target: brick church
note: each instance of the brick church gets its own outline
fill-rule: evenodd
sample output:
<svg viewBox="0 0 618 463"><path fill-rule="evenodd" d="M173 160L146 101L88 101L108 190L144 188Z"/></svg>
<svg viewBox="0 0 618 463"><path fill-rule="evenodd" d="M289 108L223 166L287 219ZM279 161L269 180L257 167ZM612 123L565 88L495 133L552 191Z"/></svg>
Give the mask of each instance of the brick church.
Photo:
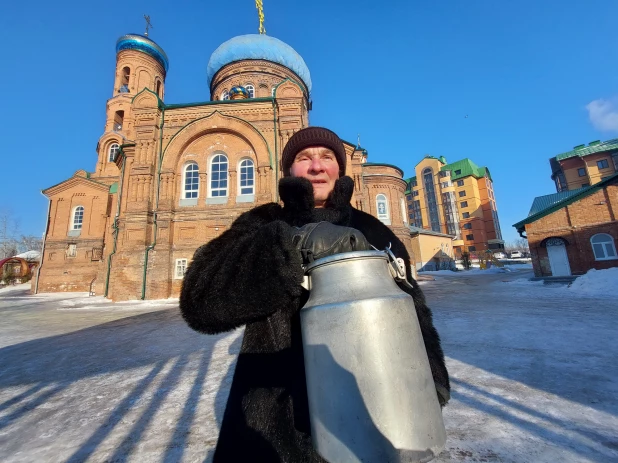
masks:
<svg viewBox="0 0 618 463"><path fill-rule="evenodd" d="M79 169L72 177L42 191L50 202L41 264L33 281L34 292L89 291L116 300L168 298L178 296L185 270L197 248L223 233L240 214L260 204L278 200L281 152L291 134L309 125L312 83L309 70L301 56L288 45L273 37L255 34L234 37L217 48L210 58L207 72L211 101L181 104L165 103L165 83L169 62L164 50L146 35L128 34L117 40L115 77L111 96L106 103L106 123L97 145L97 160L93 171ZM407 186L402 170L392 165L367 162L367 150L346 141L347 164L346 173L356 182L352 205L376 216L393 229L407 247L413 260L405 194Z"/></svg>

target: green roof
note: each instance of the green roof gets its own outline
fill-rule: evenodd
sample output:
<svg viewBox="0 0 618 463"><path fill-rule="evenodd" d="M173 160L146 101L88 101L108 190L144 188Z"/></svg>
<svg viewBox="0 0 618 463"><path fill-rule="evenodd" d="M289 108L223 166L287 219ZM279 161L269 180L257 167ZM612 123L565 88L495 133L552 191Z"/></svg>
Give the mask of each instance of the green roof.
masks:
<svg viewBox="0 0 618 463"><path fill-rule="evenodd" d="M405 192L406 196L407 195L411 193L411 185L413 181L416 181L416 176L405 179L404 179L408 187L407 188Z"/></svg>
<svg viewBox="0 0 618 463"><path fill-rule="evenodd" d="M528 215L529 216L533 215L546 209L561 201L570 197L580 192L583 188L578 189L565 191L548 195L540 196L535 198L532 205Z"/></svg>
<svg viewBox="0 0 618 463"><path fill-rule="evenodd" d="M451 180L457 180L465 177L472 176L479 178L483 178L486 174L491 181L491 175L488 168L482 167L477 166L474 162L467 158L448 164L442 167L440 171L451 171ZM454 173L457 171L461 172L458 174Z"/></svg>
<svg viewBox="0 0 618 463"><path fill-rule="evenodd" d="M567 206L581 199L594 193L603 188L610 183L618 179L618 173L616 173L593 185L568 192L561 192L564 193L573 193L569 195L566 195L556 202L550 203L550 201L541 199L539 203L544 203L548 206L530 215L525 219L512 225L519 232L523 232L525 229L525 225L534 222L539 219ZM531 213L537 199L557 196L555 195L547 195L544 197L539 197L534 199Z"/></svg>
<svg viewBox="0 0 618 463"><path fill-rule="evenodd" d="M580 157L596 153L601 152L618 149L618 139L613 139L603 142L596 141L590 142L588 146L584 145L580 145L576 146L573 150L560 154L555 157L558 161L566 159L573 157Z"/></svg>
<svg viewBox="0 0 618 463"><path fill-rule="evenodd" d="M118 182L114 182L114 183L110 185L109 192L111 194L117 193L118 189Z"/></svg>

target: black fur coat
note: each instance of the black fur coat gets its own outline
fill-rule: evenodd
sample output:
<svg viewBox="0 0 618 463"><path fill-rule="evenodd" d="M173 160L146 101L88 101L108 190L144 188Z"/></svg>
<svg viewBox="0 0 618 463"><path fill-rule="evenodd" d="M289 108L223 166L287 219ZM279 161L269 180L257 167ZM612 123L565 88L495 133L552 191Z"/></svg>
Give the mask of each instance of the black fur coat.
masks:
<svg viewBox="0 0 618 463"><path fill-rule="evenodd" d="M198 331L211 334L229 331L246 324L244 336L214 458L214 462L324 462L312 446L311 440L300 325L299 310L307 300L308 292L300 286L303 276L299 252L294 249L290 236L290 226L300 226L311 222L326 221L360 230L371 244L382 250L391 242L393 254L404 259L409 270L409 257L403 244L389 229L373 216L353 208L350 203L354 183L348 176L338 179L325 208L314 208L311 182L301 178L283 178L278 188L285 207L275 203L259 206L241 215L225 233L197 250L185 276L180 298L180 308L183 317L190 327ZM414 289L401 288L413 296L436 387L451 389L438 334L433 325L431 312L417 283L408 275Z"/></svg>

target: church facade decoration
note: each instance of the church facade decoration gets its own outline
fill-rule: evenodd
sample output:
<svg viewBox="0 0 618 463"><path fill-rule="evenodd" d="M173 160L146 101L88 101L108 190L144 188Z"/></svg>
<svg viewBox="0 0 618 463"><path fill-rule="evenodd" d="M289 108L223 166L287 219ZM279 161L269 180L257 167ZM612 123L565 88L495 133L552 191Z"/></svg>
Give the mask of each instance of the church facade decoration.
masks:
<svg viewBox="0 0 618 463"><path fill-rule="evenodd" d="M97 145L97 159L94 172L79 170L70 178L43 191L49 200L49 213L42 259L33 282L34 292L89 291L116 300L168 298L178 296L184 273L196 249L223 233L240 214L258 205L279 200L277 186L281 177L280 158L283 148L292 134L309 125L311 81L309 71L301 57L289 45L265 35L242 36L219 47L208 66L211 101L183 104L165 104L165 81L169 65L165 51L147 36L129 33L118 40L116 50L116 71L112 95L106 104L106 124ZM412 253L405 198L406 182L400 169L392 165L367 163L367 150L346 141L347 173L356 182L352 205L374 215L392 228Z"/></svg>

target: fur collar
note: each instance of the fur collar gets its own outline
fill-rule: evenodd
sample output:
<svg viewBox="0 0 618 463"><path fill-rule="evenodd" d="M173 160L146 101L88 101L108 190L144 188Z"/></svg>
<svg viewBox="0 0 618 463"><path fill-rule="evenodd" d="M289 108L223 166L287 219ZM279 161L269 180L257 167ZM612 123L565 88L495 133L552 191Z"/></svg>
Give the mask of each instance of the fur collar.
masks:
<svg viewBox="0 0 618 463"><path fill-rule="evenodd" d="M344 176L337 180L324 208L315 208L313 193L313 188L309 180L304 178L286 177L282 178L279 183L279 193L284 205L283 211L286 222L293 226L301 226L312 222L327 221L334 224L347 226L350 222L352 209L350 202L353 193L354 183L350 177Z"/></svg>

